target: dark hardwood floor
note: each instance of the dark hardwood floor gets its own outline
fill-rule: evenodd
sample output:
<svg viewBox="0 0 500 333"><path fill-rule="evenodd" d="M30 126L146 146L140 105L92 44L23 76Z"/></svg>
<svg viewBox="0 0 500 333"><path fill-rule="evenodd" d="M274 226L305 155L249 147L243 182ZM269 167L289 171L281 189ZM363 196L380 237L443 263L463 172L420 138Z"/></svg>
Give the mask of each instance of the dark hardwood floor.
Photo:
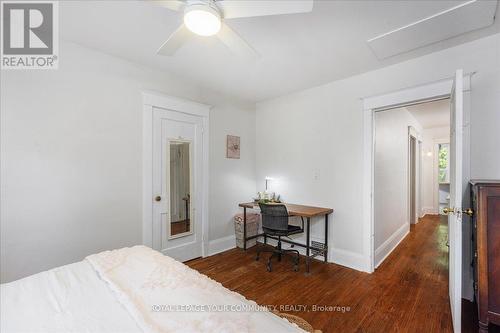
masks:
<svg viewBox="0 0 500 333"><path fill-rule="evenodd" d="M274 260L272 273L267 272L265 262L267 254L259 261L255 261L256 246L245 252L240 249L235 249L206 258L196 259L187 263L191 267L222 283L226 287L239 293L259 304L277 306L277 310L297 315L311 323L315 329L320 329L325 332L452 332L452 326L448 295L448 265L447 226L446 221L440 221L439 216L425 216L418 225L412 226L411 232L373 274L362 273L342 266L313 261L311 268L312 275L305 276L304 262L301 258L300 272L294 272L290 261L286 259L279 263ZM314 306L339 306L335 311L312 311ZM307 305L307 310L285 309L286 305Z"/></svg>

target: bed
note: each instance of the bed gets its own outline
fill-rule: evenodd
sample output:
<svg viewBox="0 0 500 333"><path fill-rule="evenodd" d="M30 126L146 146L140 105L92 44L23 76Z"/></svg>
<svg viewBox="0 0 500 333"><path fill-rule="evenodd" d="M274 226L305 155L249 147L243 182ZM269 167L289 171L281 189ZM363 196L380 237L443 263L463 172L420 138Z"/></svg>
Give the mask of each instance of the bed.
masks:
<svg viewBox="0 0 500 333"><path fill-rule="evenodd" d="M0 332L207 332L227 333L238 332L305 332L297 326L273 314L237 293L228 290L219 283L171 258L144 246L137 246L90 255L80 262L60 267L12 282L1 285Z"/></svg>

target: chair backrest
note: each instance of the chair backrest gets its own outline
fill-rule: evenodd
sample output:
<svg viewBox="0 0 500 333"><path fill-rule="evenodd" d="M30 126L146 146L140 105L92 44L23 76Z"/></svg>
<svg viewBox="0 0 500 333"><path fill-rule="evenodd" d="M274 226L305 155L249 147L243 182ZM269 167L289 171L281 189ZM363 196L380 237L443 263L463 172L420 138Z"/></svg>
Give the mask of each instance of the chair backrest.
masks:
<svg viewBox="0 0 500 333"><path fill-rule="evenodd" d="M260 208L262 217L262 225L263 229L267 229L280 231L284 231L288 230L288 226L289 218L287 209L285 205L281 204L269 204L259 203Z"/></svg>

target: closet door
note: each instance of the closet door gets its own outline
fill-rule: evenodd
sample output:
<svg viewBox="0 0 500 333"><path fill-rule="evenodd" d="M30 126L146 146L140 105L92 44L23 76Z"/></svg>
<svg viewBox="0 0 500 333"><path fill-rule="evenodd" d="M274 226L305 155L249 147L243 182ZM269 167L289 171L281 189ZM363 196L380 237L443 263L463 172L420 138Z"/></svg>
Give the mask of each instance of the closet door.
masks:
<svg viewBox="0 0 500 333"><path fill-rule="evenodd" d="M202 256L202 227L201 223L202 173L202 119L199 117L165 109L153 108L153 192L155 193L153 209L153 240L155 249L180 261L185 261Z"/></svg>

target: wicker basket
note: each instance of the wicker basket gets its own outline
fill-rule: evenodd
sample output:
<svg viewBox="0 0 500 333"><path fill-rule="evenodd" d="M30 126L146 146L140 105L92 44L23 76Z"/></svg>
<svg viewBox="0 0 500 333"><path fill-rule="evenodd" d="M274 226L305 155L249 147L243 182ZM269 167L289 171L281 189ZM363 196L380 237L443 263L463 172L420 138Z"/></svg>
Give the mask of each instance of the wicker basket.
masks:
<svg viewBox="0 0 500 333"><path fill-rule="evenodd" d="M252 236L257 235L259 230L260 224L260 214L247 214L246 231L248 237ZM237 247L243 248L243 217L241 214L237 214L234 219L235 230L236 242ZM251 247L256 245L256 237L254 239L247 241L247 248Z"/></svg>

